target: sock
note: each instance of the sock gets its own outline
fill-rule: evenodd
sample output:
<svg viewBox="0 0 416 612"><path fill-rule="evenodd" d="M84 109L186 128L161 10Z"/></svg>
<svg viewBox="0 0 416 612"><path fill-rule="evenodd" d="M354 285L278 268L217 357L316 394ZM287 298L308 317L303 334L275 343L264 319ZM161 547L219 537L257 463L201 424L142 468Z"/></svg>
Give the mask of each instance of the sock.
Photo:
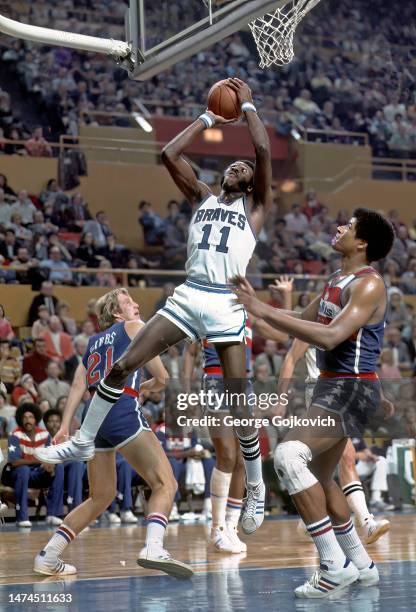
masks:
<svg viewBox="0 0 416 612"><path fill-rule="evenodd" d="M75 532L65 525L63 524L59 526L59 527L46 545L43 550L46 552L46 556L56 557L60 556L68 545L74 540L76 536Z"/></svg>
<svg viewBox="0 0 416 612"><path fill-rule="evenodd" d="M258 434L257 432L247 437L243 437L239 435L238 436L246 470L247 484L256 485L260 482L262 482L262 466Z"/></svg>
<svg viewBox="0 0 416 612"><path fill-rule="evenodd" d="M77 441L84 442L94 440L100 427L111 408L121 396L125 390L112 388L105 384L102 380L97 387L88 409L86 416L80 429L77 433Z"/></svg>
<svg viewBox="0 0 416 612"><path fill-rule="evenodd" d="M381 490L372 490L371 495L371 503L375 503L381 501L382 501L381 492L382 494Z"/></svg>
<svg viewBox="0 0 416 612"><path fill-rule="evenodd" d="M353 481L341 488L346 498L351 511L353 512L359 525L363 526L370 521L374 521L373 517L370 513L368 509L366 500L362 484L360 481Z"/></svg>
<svg viewBox="0 0 416 612"><path fill-rule="evenodd" d="M351 519L351 517L347 522L341 525L333 526L334 533L340 546L347 558L351 560L358 569L363 569L368 567L371 565L372 561L364 547L358 535Z"/></svg>
<svg viewBox="0 0 416 612"><path fill-rule="evenodd" d="M212 505L212 527L225 526L225 521L227 500L232 476L232 473L221 472L218 468L214 467L212 472L210 484L210 490Z"/></svg>
<svg viewBox="0 0 416 612"><path fill-rule="evenodd" d="M235 529L237 529L243 503L242 499L237 499L229 497L227 501L225 520L227 525Z"/></svg>
<svg viewBox="0 0 416 612"><path fill-rule="evenodd" d="M331 524L330 518L327 516L319 521L305 526L313 539L314 543L318 550L321 564L325 569L332 570L336 570L340 569L345 565L346 559L345 555L338 542Z"/></svg>
<svg viewBox="0 0 416 612"><path fill-rule="evenodd" d="M146 518L147 523L146 542L146 547L154 546L163 548L163 542L168 522L168 518L164 515L160 513L150 513Z"/></svg>

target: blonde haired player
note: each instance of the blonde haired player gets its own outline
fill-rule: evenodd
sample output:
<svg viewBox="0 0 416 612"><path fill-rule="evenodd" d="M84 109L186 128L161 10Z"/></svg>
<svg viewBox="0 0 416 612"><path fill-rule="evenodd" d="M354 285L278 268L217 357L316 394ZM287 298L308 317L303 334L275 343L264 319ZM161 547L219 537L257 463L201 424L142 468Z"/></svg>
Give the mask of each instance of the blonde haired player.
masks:
<svg viewBox="0 0 416 612"><path fill-rule="evenodd" d="M350 438L346 445L338 465L338 474L343 493L346 497L348 504L356 519L357 526L362 527L365 532L365 544L367 545L375 542L390 529L390 522L386 519L375 520L368 508L363 488L355 466L356 460L356 451ZM316 364L316 349L307 343L295 338L282 364L278 384L278 393L287 393L297 363L301 358L305 357L308 375L306 379L306 387L305 392L306 408L310 405L314 386L320 374ZM303 521L300 519L298 525L298 532L309 537L309 534ZM383 398L384 405L386 410L386 416L391 416L393 407L389 401Z"/></svg>
<svg viewBox="0 0 416 612"><path fill-rule="evenodd" d="M147 363L146 368L154 378L142 382L140 370L134 371L128 379L121 395L99 429L94 442L97 453L88 466L90 497L69 514L43 549L35 558L34 571L41 574L52 575L76 574L76 568L63 562L60 557L69 543L107 508L116 495L116 452L120 452L127 461L147 483L152 491L148 506L146 542L136 562L142 567L159 570L177 577L189 577L194 573L189 566L173 559L162 545L177 486L169 462L158 440L148 425L140 409L139 393L163 390L169 376L158 356ZM123 354L144 324L140 319L138 306L124 287L110 291L97 301L96 310L101 331L90 338L83 359L77 367L65 408L61 428L53 440L58 443L68 436L70 423L86 390L96 393L98 384L108 367ZM70 449L59 451L63 459L73 459Z"/></svg>
<svg viewBox="0 0 416 612"><path fill-rule="evenodd" d="M86 418L81 428L71 440L38 453L46 463L60 461L60 452L70 450L73 456L81 460L90 460L94 454L93 441L101 424L123 391L127 378L133 371L185 338L195 341L205 338L216 346L222 367L226 389L233 399L230 409L232 414L246 415L248 411L243 400L247 385L244 338L246 310L235 301L230 282L231 277L244 274L256 245L257 238L272 204L272 174L270 144L266 129L258 115L248 85L239 79L231 78L226 82L236 93L241 110L245 117L255 154L255 163L245 160L237 160L227 167L222 178L220 196L214 195L204 183L200 182L184 156L185 149L206 129L229 121L208 111L204 113L169 143L162 152L162 159L175 183L189 201L197 206L190 224L187 250L186 281L178 287L165 304L140 331L123 356L116 362L99 384ZM242 513L242 528L246 534L252 533L263 523L265 488L262 477L262 464L257 430L249 424L235 427L245 464L247 497Z"/></svg>

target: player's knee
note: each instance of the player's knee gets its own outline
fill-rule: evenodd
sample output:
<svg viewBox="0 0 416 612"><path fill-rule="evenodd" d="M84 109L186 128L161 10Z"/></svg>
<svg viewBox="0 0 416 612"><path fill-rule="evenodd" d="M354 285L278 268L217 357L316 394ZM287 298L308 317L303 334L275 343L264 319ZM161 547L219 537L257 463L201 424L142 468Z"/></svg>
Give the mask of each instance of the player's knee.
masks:
<svg viewBox="0 0 416 612"><path fill-rule="evenodd" d="M117 493L116 486L108 486L106 487L100 488L98 492L92 492L91 496L95 505L97 509L97 513L99 514L105 511L110 505L114 499Z"/></svg>
<svg viewBox="0 0 416 612"><path fill-rule="evenodd" d="M309 488L318 482L308 467L308 463L312 460L312 452L308 446L302 442L298 441L289 441L281 443L277 446L274 457L274 464L275 470L278 476L287 489L290 495L293 495Z"/></svg>

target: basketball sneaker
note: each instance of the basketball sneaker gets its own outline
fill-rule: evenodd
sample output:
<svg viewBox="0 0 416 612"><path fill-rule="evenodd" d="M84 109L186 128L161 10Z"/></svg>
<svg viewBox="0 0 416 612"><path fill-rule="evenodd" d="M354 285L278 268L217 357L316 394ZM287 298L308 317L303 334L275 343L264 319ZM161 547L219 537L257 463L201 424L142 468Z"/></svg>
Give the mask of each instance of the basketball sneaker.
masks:
<svg viewBox="0 0 416 612"><path fill-rule="evenodd" d="M344 567L338 570L328 570L325 565L321 565L308 581L294 590L295 596L299 598L322 598L327 597L343 589L359 579L360 573L350 560L346 560Z"/></svg>
<svg viewBox="0 0 416 612"><path fill-rule="evenodd" d="M33 452L36 459L43 463L58 464L69 460L88 461L94 457L95 453L95 448L94 441L84 441L79 439L79 429L70 439L60 444L52 445L45 447L40 447Z"/></svg>
<svg viewBox="0 0 416 612"><path fill-rule="evenodd" d="M373 561L370 566L366 568L359 570L359 576L358 580L361 586L373 586L379 582L379 573L376 566Z"/></svg>
<svg viewBox="0 0 416 612"><path fill-rule="evenodd" d="M389 531L391 526L389 521L386 519L382 519L378 521L373 521L369 524L364 527L367 532L365 538L365 544L368 545L375 542L383 535Z"/></svg>
<svg viewBox="0 0 416 612"><path fill-rule="evenodd" d="M242 542L237 542L233 539L232 535L229 530L222 526L213 527L210 534L209 541L212 545L215 551L221 553L232 553L234 554L242 552L241 547Z"/></svg>
<svg viewBox="0 0 416 612"><path fill-rule="evenodd" d="M143 568L161 571L178 578L190 578L194 573L191 567L184 563L176 560L172 558L168 551L162 548L158 548L144 547L141 551L137 560L137 564Z"/></svg>
<svg viewBox="0 0 416 612"><path fill-rule="evenodd" d="M246 543L240 540L238 533L237 528L232 526L227 525L226 529L228 537L231 542L235 547L237 549L238 547L238 552L247 552L247 547Z"/></svg>
<svg viewBox="0 0 416 612"><path fill-rule="evenodd" d="M244 505L242 510L241 521L243 532L248 535L254 533L261 525L264 519L265 486L262 481L256 485L247 484L247 495L244 501Z"/></svg>
<svg viewBox="0 0 416 612"><path fill-rule="evenodd" d="M58 526L62 524L63 520L58 517L50 515L49 515L47 516L46 517L45 522L47 525Z"/></svg>
<svg viewBox="0 0 416 612"><path fill-rule="evenodd" d="M134 524L138 522L138 520L131 510L126 510L128 511L122 511L120 514L121 522L123 523Z"/></svg>
<svg viewBox="0 0 416 612"><path fill-rule="evenodd" d="M71 575L77 573L77 569L73 566L65 563L60 559L58 557L48 558L47 554L45 550L42 550L35 558L33 572L46 575Z"/></svg>

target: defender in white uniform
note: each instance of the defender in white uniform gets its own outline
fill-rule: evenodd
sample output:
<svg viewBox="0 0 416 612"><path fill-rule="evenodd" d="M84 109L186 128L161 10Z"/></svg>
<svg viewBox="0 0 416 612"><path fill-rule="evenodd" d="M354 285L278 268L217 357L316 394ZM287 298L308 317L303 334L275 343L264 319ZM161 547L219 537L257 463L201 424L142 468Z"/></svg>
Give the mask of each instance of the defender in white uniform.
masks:
<svg viewBox="0 0 416 612"><path fill-rule="evenodd" d="M123 391L129 374L186 337L192 341L205 338L216 346L228 392L241 397L247 386L244 337L245 312L231 291L230 280L238 275L243 276L256 244L256 235L261 229L272 202L271 180L272 176L270 146L266 129L257 114L249 87L240 79L229 79L228 84L235 92L247 123L255 154L255 163L248 161L236 161L227 167L222 179L219 198L212 194L207 186L198 180L192 168L183 156L184 151L205 129L228 121L207 111L168 144L162 152L162 159L177 186L196 209L190 227L188 246L187 280L177 288L164 307L142 328L125 353L113 366L103 381L99 384L81 428L70 441L51 447L43 456L43 461L58 462L68 453L75 459L88 460L95 454L93 441L102 422ZM246 504L242 514L242 529L247 533L253 533L263 521L265 492L262 476L260 450L257 430L250 427L237 427L236 431L245 463L247 492ZM241 400L235 400L231 410L234 414L241 413Z"/></svg>

